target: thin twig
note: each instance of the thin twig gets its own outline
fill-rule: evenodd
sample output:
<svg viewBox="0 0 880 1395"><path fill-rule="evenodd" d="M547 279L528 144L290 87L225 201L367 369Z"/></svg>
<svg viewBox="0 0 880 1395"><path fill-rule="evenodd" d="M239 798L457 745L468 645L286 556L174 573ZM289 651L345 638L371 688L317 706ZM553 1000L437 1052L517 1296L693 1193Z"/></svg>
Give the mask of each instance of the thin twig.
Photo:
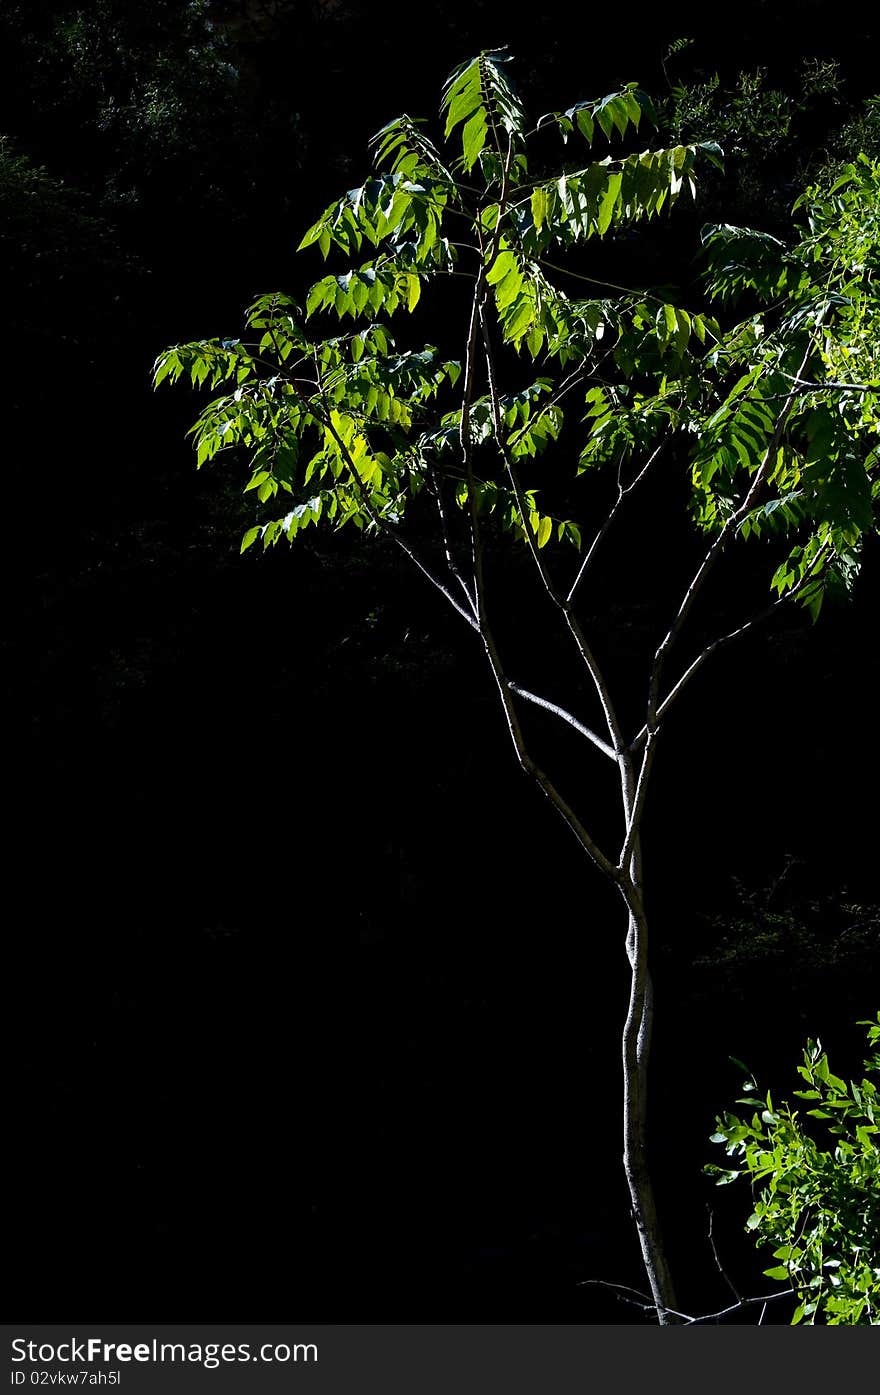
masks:
<svg viewBox="0 0 880 1395"><path fill-rule="evenodd" d="M324 412L322 419L323 424L335 441L346 464L352 485L371 521L378 530L390 537L416 567L446 599L453 608L473 630L479 630L479 625L474 616L466 611L448 587L419 556L406 540L374 509L348 449L338 432L329 413ZM308 405L310 411L314 412L314 403L310 401Z"/></svg>
<svg viewBox="0 0 880 1395"><path fill-rule="evenodd" d="M732 534L749 511L763 486L770 470L789 415L796 399L797 389L792 387L779 414L774 430L752 482L739 506L732 512L713 541L687 588L672 622L655 653L649 683L646 725L650 731L655 728L659 719L658 707L659 689L665 660L677 637L708 575L724 550ZM811 339L803 358L800 372L807 362L812 346Z"/></svg>
<svg viewBox="0 0 880 1395"><path fill-rule="evenodd" d="M871 393L877 393L880 389L877 384L863 384L828 380L821 382L811 382L794 375L787 374L780 370L781 375L787 378L797 386L810 391L819 391L825 389Z"/></svg>
<svg viewBox="0 0 880 1395"><path fill-rule="evenodd" d="M577 1287L600 1287L614 1292L623 1301L647 1311L655 1311L655 1305L651 1300L650 1296L637 1289L624 1285L597 1279L578 1280ZM635 1295L632 1299L623 1295Z"/></svg>
<svg viewBox="0 0 880 1395"><path fill-rule="evenodd" d="M762 1321L767 1304L778 1299L795 1296L797 1291L793 1287L769 1294L740 1299L735 1303L713 1313L694 1316L680 1315L683 1319L685 1325L697 1325L718 1320L749 1307L753 1307L759 1304L763 1304L759 1325Z"/></svg>
<svg viewBox="0 0 880 1395"><path fill-rule="evenodd" d="M598 547L614 521L624 500L642 480L667 443L668 438L664 438L662 442L655 448L642 468L628 486L622 486L618 474L618 495L609 513L597 532L585 556L566 598L566 604L570 606Z"/></svg>
<svg viewBox="0 0 880 1395"><path fill-rule="evenodd" d="M475 620L478 618L475 598L460 571L454 553L446 508L442 493L442 480L438 478L436 473L428 464L427 469L429 489L435 499L441 526L445 554L449 571L458 583L466 598Z"/></svg>
<svg viewBox="0 0 880 1395"><path fill-rule="evenodd" d="M716 1267L738 1303L742 1301L742 1296L739 1292L722 1265L714 1239L714 1214L711 1208L707 1203L707 1210L709 1222L708 1231L708 1237Z"/></svg>
<svg viewBox="0 0 880 1395"><path fill-rule="evenodd" d="M789 591L779 596L768 605L741 624L704 647L676 682L670 691L657 707L656 719L660 723L685 686L710 656L729 643L752 630L798 596L814 578L813 569L810 574ZM646 723L637 734L629 748L636 754L650 732Z"/></svg>
<svg viewBox="0 0 880 1395"><path fill-rule="evenodd" d="M683 1325L696 1325L719 1320L745 1308L762 1304L761 1322L768 1303L782 1298L796 1296L796 1289L785 1289L770 1294L738 1299L735 1303L713 1313L694 1315L673 1309L665 1310L681 1321ZM647 1295L631 1287L602 1280L592 1279L579 1281L578 1286L594 1286L603 1288L613 1292L624 1302L645 1312L656 1312L656 1304L649 1299Z"/></svg>

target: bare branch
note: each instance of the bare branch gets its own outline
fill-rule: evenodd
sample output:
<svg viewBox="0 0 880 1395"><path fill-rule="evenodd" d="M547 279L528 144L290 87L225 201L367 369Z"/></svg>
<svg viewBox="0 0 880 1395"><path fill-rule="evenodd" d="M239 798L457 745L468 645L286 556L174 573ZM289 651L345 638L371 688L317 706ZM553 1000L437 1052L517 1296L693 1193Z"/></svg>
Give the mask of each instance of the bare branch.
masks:
<svg viewBox="0 0 880 1395"><path fill-rule="evenodd" d="M373 521L390 537L416 567L447 600L453 608L475 631L479 630L478 621L461 606L450 590L421 559L390 525L376 515ZM365 505L369 511L369 506Z"/></svg>
<svg viewBox="0 0 880 1395"><path fill-rule="evenodd" d="M811 571L796 587L780 596L740 625L706 645L695 658L657 707L656 719L660 723L685 686L710 656L734 640L741 637L775 614L779 609L796 598L814 577ZM636 754L650 731L646 723L630 744L630 750Z"/></svg>
<svg viewBox="0 0 880 1395"><path fill-rule="evenodd" d="M635 790L630 802L625 837L619 860L619 866L622 872L629 866L639 835L651 768L655 754L657 735L656 731L649 734L642 758Z"/></svg>
<svg viewBox="0 0 880 1395"><path fill-rule="evenodd" d="M655 1312L655 1306L648 1295L632 1287L598 1279L578 1280L577 1287L599 1287L615 1293L621 1301L645 1311Z"/></svg>
<svg viewBox="0 0 880 1395"><path fill-rule="evenodd" d="M558 605L562 603L539 549L535 532L531 525L523 491L513 461L504 445L504 432L500 400L495 376L494 359L486 318L481 304L480 309L480 321L488 379L488 384L496 447L506 470L522 521L526 542L543 586L554 603Z"/></svg>
<svg viewBox="0 0 880 1395"><path fill-rule="evenodd" d="M473 393L475 370L476 344L479 322L481 301L484 294L485 270L482 265L474 287L466 349L461 414L459 424L459 439L467 487L469 524L471 533L471 552L473 579L473 593L476 606L478 629L482 626L485 616L482 570L482 557L472 463L472 444L470 428L470 410Z"/></svg>
<svg viewBox="0 0 880 1395"><path fill-rule="evenodd" d="M738 1301L716 1312L695 1316L678 1315L683 1319L684 1325L698 1325L704 1323L717 1321L743 1309L761 1304L765 1307L770 1302L783 1298L796 1296L797 1292L793 1287L769 1294L739 1299ZM763 1310L758 1325L763 1321Z"/></svg>
<svg viewBox="0 0 880 1395"><path fill-rule="evenodd" d="M865 384L828 380L821 382L811 382L803 379L799 376L782 373L784 377L788 378L797 386L806 391L820 391L826 389L872 393L878 393L878 384Z"/></svg>
<svg viewBox="0 0 880 1395"><path fill-rule="evenodd" d="M479 616L479 625L485 652L499 692L510 737L519 763L524 772L532 777L571 830L580 845L600 870L613 882L620 883L619 871L601 850L546 774L533 760L527 749L513 698L513 687L505 676L493 635L487 621L481 568L477 568L478 588L477 596Z"/></svg>
<svg viewBox="0 0 880 1395"><path fill-rule="evenodd" d="M517 696L549 711L571 726L600 750L604 754L613 760L617 759L614 749L588 727L582 723L568 711L554 702L527 691L513 682L508 682L508 688Z"/></svg>
<svg viewBox="0 0 880 1395"><path fill-rule="evenodd" d="M787 395L761 462L747 491L739 506L732 512L713 541L687 588L670 627L656 650L649 683L647 721L646 726L653 731L659 719L658 710L659 688L665 659L676 639L707 577L741 521L750 511L769 474L788 418L797 396L797 388L793 386ZM803 371L812 347L812 340L804 354L799 373Z"/></svg>
<svg viewBox="0 0 880 1395"><path fill-rule="evenodd" d="M708 1237L713 1256L717 1269L731 1291L735 1299L738 1303L742 1301L742 1296L739 1292L722 1265L714 1239L714 1215L711 1208L707 1204L707 1209L709 1220Z"/></svg>
<svg viewBox="0 0 880 1395"><path fill-rule="evenodd" d="M667 443L668 437L664 439L651 454L642 468L628 486L622 486L618 476L618 495L609 513L597 532L580 567L566 598L566 605L572 605L579 587L598 547L614 521L624 500L637 486L642 480Z"/></svg>
<svg viewBox="0 0 880 1395"><path fill-rule="evenodd" d="M454 553L446 508L442 491L442 480L437 478L436 472L428 464L427 469L428 486L436 502L441 528L445 555L450 573L458 583L466 598L474 618L478 618L475 598L460 572Z"/></svg>
<svg viewBox="0 0 880 1395"><path fill-rule="evenodd" d="M595 286L618 291L630 296L639 297L662 304L662 299L655 294L647 290L634 287L629 287L590 276L549 260L544 257L538 257L538 264L542 267L560 272L570 277Z"/></svg>
<svg viewBox="0 0 880 1395"><path fill-rule="evenodd" d="M418 555L408 542L374 509L357 471L348 448L340 436L328 412L323 417L323 423L334 439L346 463L351 483L371 521L378 530L389 536L400 549L416 567L446 599L456 612L475 630L479 630L478 621L459 602L448 587ZM314 402L309 402L310 410L314 411Z"/></svg>
<svg viewBox="0 0 880 1395"><path fill-rule="evenodd" d="M494 368L494 357L485 316L481 304L480 318L496 444L507 474L519 510L528 547L542 584L549 597L562 613L598 695L615 753L621 752L625 746L607 685L577 620L567 602L555 586L538 547L536 534L531 525L523 491L514 463L504 445L502 421Z"/></svg>
<svg viewBox="0 0 880 1395"><path fill-rule="evenodd" d="M692 1315L673 1309L666 1309L667 1312L681 1321L682 1325L697 1325L719 1320L745 1308L763 1305L781 1298L796 1296L796 1289L785 1289L770 1294L738 1299L735 1303L713 1313L697 1315ZM616 1294L624 1302L645 1312L656 1312L656 1304L648 1299L648 1295L628 1286L597 1279L579 1281L578 1287L594 1286L606 1289Z"/></svg>
<svg viewBox="0 0 880 1395"><path fill-rule="evenodd" d="M482 560L482 546L477 510L469 416L474 381L476 339L483 317L482 310L486 283L485 260L475 282L468 335L459 436L467 489L474 576L474 596L477 616L476 623L499 694L509 734L519 763L524 772L532 777L571 830L580 845L601 871L612 881L619 881L616 867L601 850L546 774L534 761L527 749L515 705L512 686L506 676L488 619ZM501 222L500 218L488 260L490 264L498 243ZM511 153L509 148L502 194L502 207L505 196Z"/></svg>

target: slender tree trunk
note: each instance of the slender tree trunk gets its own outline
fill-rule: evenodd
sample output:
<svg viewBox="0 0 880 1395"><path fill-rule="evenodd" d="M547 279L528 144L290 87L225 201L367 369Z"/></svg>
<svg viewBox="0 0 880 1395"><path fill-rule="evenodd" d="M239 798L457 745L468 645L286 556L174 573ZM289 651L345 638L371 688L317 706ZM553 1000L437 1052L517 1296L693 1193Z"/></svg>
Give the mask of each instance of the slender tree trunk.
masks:
<svg viewBox="0 0 880 1395"><path fill-rule="evenodd" d="M676 1297L662 1241L647 1156L647 1069L653 1018L653 994L647 959L647 922L641 902L641 888L632 887L626 946L631 972L630 998L622 1039L624 1089L623 1134L623 1163L644 1265L660 1325L675 1324Z"/></svg>

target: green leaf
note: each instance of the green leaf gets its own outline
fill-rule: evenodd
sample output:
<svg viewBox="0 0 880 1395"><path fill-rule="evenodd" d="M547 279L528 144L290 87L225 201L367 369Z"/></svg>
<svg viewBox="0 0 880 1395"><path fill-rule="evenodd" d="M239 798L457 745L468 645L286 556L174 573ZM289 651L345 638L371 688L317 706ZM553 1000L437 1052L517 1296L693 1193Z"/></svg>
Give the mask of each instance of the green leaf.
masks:
<svg viewBox="0 0 880 1395"><path fill-rule="evenodd" d="M600 203L597 224L599 235L605 235L615 215L619 197L622 180L622 173L616 172L609 176L605 192Z"/></svg>
<svg viewBox="0 0 880 1395"><path fill-rule="evenodd" d="M544 343L545 338L544 333L539 326L533 326L526 337L526 345L534 360L540 353Z"/></svg>
<svg viewBox="0 0 880 1395"><path fill-rule="evenodd" d="M577 110L575 118L576 123L579 130L589 144L592 144L595 127L594 119L586 107L582 107Z"/></svg>
<svg viewBox="0 0 880 1395"><path fill-rule="evenodd" d="M266 481L271 477L271 471L262 469L254 472L245 488L244 492L259 488Z"/></svg>
<svg viewBox="0 0 880 1395"><path fill-rule="evenodd" d="M469 119L465 125L462 136L464 169L470 170L486 144L487 126L485 109L480 107Z"/></svg>
<svg viewBox="0 0 880 1395"><path fill-rule="evenodd" d="M534 321L534 306L530 300L524 298L518 302L513 313L504 323L504 338L509 342L518 343L524 336Z"/></svg>
<svg viewBox="0 0 880 1395"><path fill-rule="evenodd" d="M696 148L711 164L721 172L724 173L723 150L715 141L705 141L699 143Z"/></svg>
<svg viewBox="0 0 880 1395"><path fill-rule="evenodd" d="M500 251L486 275L487 284L494 285L503 280L512 272L517 271L517 262L513 252L508 249Z"/></svg>
<svg viewBox="0 0 880 1395"><path fill-rule="evenodd" d="M446 85L441 102L441 112L446 111L446 122L443 136L448 139L455 127L470 116L481 103L481 91L479 59L475 58L464 64L452 74Z"/></svg>
<svg viewBox="0 0 880 1395"><path fill-rule="evenodd" d="M325 229L325 219L323 215L319 220L310 227L305 234L295 250L300 251L318 241Z"/></svg>
<svg viewBox="0 0 880 1395"><path fill-rule="evenodd" d="M478 76L476 81L459 92L448 108L447 119L444 135L448 137L457 125L469 118L481 108L481 97Z"/></svg>

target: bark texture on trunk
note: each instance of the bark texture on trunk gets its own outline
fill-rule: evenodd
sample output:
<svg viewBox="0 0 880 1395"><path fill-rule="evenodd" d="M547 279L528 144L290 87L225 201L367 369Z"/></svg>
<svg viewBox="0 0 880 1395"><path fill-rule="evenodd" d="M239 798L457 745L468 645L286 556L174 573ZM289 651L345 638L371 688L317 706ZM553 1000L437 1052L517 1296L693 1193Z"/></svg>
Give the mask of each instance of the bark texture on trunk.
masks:
<svg viewBox="0 0 880 1395"><path fill-rule="evenodd" d="M643 1261L660 1325L672 1325L677 1322L675 1293L662 1240L647 1157L647 1069L653 1017L652 987L647 961L647 921L641 909L630 911L626 946L631 972L630 998L622 1040L624 1091L623 1163Z"/></svg>

